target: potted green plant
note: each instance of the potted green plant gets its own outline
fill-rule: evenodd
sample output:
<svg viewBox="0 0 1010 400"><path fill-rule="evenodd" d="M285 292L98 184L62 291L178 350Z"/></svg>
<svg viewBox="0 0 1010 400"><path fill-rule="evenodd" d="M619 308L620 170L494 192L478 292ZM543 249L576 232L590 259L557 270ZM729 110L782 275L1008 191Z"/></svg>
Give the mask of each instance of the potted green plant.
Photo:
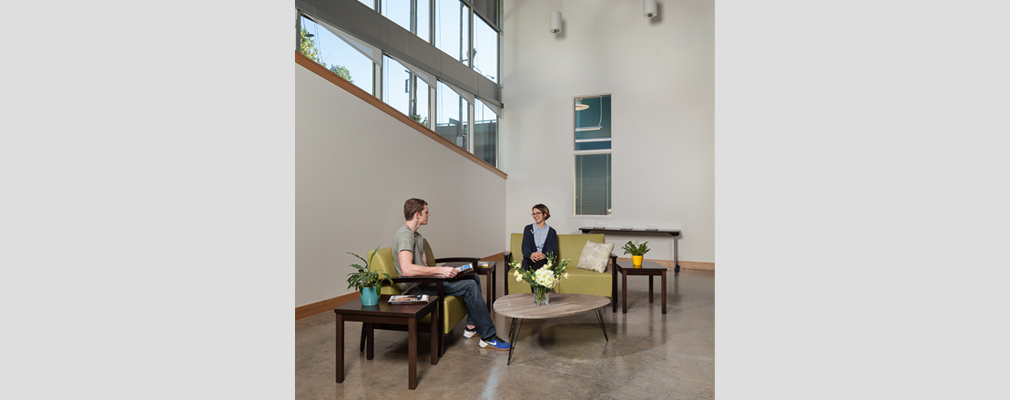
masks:
<svg viewBox="0 0 1010 400"><path fill-rule="evenodd" d="M375 248L368 260L354 253L348 252L362 261L366 265L352 264L350 265L357 270L347 275L348 289L353 288L360 292L362 305L369 306L373 306L378 304L378 289L381 285L381 281L387 281L390 285L393 283L389 274L385 273L380 274L376 271L370 270L369 267L371 261L379 247Z"/></svg>
<svg viewBox="0 0 1010 400"><path fill-rule="evenodd" d="M647 245L648 241L644 242L640 245L633 244L632 241L628 241L623 247L624 253L627 254L632 254L633 267L641 267L644 255L646 253L650 250Z"/></svg>

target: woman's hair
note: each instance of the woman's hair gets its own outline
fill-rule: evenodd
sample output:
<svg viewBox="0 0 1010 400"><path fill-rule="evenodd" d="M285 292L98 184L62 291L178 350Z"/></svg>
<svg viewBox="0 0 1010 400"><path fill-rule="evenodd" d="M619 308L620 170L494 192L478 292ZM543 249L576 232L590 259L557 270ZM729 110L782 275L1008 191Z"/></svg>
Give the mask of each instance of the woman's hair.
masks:
<svg viewBox="0 0 1010 400"><path fill-rule="evenodd" d="M548 207L545 205L541 203L534 206L533 207L533 208L542 212L544 216L544 220L546 221L550 217L550 213Z"/></svg>

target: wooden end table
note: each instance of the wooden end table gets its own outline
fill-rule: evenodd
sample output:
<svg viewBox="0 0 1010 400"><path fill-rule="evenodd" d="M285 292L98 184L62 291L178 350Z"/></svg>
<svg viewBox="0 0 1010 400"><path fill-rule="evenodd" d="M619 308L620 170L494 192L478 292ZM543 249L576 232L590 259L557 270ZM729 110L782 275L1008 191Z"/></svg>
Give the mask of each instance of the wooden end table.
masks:
<svg viewBox="0 0 1010 400"><path fill-rule="evenodd" d="M547 319L567 316L595 310L606 340L609 341L601 312L601 308L610 304L610 298L600 296L583 294L549 293L549 305L536 306L532 293L507 295L495 301L494 308L500 314L512 318L512 323L509 332L509 340L511 344L507 365L510 365L523 319Z"/></svg>
<svg viewBox="0 0 1010 400"><path fill-rule="evenodd" d="M495 276L496 265L496 261L478 261L477 265L474 266L474 273L485 276L485 282L484 286L488 288L485 294L485 299L489 313L493 312L492 304L496 296L496 274ZM468 263L464 262L453 261L441 263L439 265L443 264L447 266L456 267Z"/></svg>
<svg viewBox="0 0 1010 400"><path fill-rule="evenodd" d="M486 301L489 313L493 312L493 302L496 298L496 276L495 272L496 268L496 261L479 261L477 266L475 268L476 272L485 276L487 282L489 281L488 289L486 293Z"/></svg>
<svg viewBox="0 0 1010 400"><path fill-rule="evenodd" d="M634 267L632 261L618 261L618 271L622 276L622 286L621 290L622 302L622 312L627 314L627 279L628 275L645 275L649 277L649 303L653 303L653 277L657 275L661 275L662 314L667 314L667 274L668 268L662 266L657 263L650 261L643 261L642 267Z"/></svg>
<svg viewBox="0 0 1010 400"><path fill-rule="evenodd" d="M379 299L379 303L374 306L363 306L359 298L334 309L336 320L335 334L336 340L336 383L342 383L344 379L344 321L357 321L364 323L362 329L366 329L366 325L374 323L383 324L406 325L408 329L408 388L412 390L417 386L416 360L417 346L417 331L418 321L430 313L431 317L431 365L437 365L439 353L437 325L438 317L438 296L429 296L429 301L424 303L401 305L392 305L388 303L389 295L382 295ZM374 335L367 335L367 350L366 359L371 360L374 354Z"/></svg>

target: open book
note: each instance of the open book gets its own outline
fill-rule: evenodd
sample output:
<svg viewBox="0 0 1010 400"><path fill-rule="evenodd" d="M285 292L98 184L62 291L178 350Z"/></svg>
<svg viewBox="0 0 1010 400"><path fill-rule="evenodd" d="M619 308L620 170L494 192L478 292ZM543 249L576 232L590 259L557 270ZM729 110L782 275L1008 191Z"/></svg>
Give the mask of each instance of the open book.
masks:
<svg viewBox="0 0 1010 400"><path fill-rule="evenodd" d="M420 294L418 295L392 295L389 299L389 304L405 304L424 303L428 303L428 295L424 294Z"/></svg>

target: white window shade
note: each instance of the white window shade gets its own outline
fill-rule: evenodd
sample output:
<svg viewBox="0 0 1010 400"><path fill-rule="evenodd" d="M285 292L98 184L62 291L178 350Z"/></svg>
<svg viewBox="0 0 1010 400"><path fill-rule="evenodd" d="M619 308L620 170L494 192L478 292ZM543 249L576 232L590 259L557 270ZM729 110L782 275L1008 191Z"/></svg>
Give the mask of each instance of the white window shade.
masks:
<svg viewBox="0 0 1010 400"><path fill-rule="evenodd" d="M396 57L390 56L389 57L395 60L409 70L416 76L423 81L430 87L436 87L437 78L432 74L426 72L422 69L415 66Z"/></svg>
<svg viewBox="0 0 1010 400"><path fill-rule="evenodd" d="M483 104L489 109L497 116L498 116L500 119L502 115L502 111L501 107L499 107L482 99L481 103Z"/></svg>
<svg viewBox="0 0 1010 400"><path fill-rule="evenodd" d="M376 47L370 45L339 29L322 21L314 20L315 22L329 31L339 38L343 40L356 50L366 57L370 59L375 63L381 65L382 63L382 51Z"/></svg>
<svg viewBox="0 0 1010 400"><path fill-rule="evenodd" d="M474 95L455 86L444 81L440 82L452 90L458 95L466 99L469 104L474 104Z"/></svg>

